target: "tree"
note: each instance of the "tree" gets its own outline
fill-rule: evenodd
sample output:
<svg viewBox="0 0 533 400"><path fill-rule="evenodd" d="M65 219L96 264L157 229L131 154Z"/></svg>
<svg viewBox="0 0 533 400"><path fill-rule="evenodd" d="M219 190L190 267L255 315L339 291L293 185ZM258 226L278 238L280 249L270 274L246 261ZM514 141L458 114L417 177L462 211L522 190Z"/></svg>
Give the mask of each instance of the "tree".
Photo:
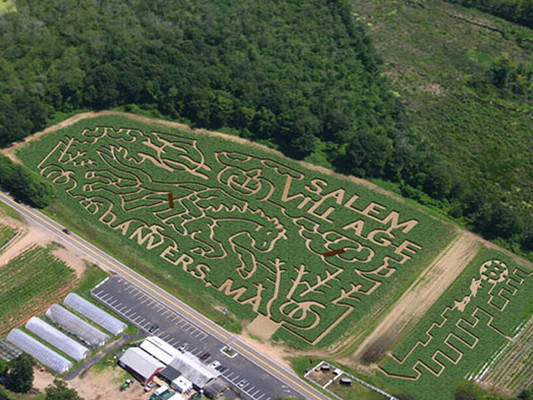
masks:
<svg viewBox="0 0 533 400"><path fill-rule="evenodd" d="M525 390L521 392L518 396L518 399L523 400L533 400L533 389L528 389L530 390Z"/></svg>
<svg viewBox="0 0 533 400"><path fill-rule="evenodd" d="M6 362L2 359L0 359L0 377L5 375L7 372L8 367Z"/></svg>
<svg viewBox="0 0 533 400"><path fill-rule="evenodd" d="M74 389L68 387L64 381L58 379L54 379L53 383L46 388L45 389L46 397L45 395L45 400L83 400Z"/></svg>
<svg viewBox="0 0 533 400"><path fill-rule="evenodd" d="M14 392L21 393L26 393L32 388L34 376L33 369L33 359L27 354L24 353L19 356L8 363L8 369L5 384L8 389Z"/></svg>

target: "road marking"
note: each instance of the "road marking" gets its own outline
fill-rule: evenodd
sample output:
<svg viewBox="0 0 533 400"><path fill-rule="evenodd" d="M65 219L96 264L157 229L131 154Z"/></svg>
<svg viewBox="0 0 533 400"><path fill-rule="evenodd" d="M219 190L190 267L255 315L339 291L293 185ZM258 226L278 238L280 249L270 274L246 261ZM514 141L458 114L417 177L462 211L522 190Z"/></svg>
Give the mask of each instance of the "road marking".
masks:
<svg viewBox="0 0 533 400"><path fill-rule="evenodd" d="M92 254L105 263L120 271L123 274L143 287L149 292L172 305L200 324L206 327L208 331L212 332L225 340L232 337L219 330L217 326L212 326L201 318L171 299L154 289L148 284L142 281L143 279L155 286L157 286L140 275L141 279L115 262L113 258L92 244L98 250L96 251L79 240L74 236L69 236L69 239L77 244L88 252ZM287 374L273 365L257 356L236 342L233 347L238 347L245 353L256 360L262 365L281 376L298 388L302 390L316 399L321 400L323 399L317 395ZM16 208L19 207L38 220L58 235L63 237L61 234L62 228L54 225L43 218L32 209L21 205L16 204L13 200L1 192L0 196ZM119 277L119 282L123 279Z"/></svg>

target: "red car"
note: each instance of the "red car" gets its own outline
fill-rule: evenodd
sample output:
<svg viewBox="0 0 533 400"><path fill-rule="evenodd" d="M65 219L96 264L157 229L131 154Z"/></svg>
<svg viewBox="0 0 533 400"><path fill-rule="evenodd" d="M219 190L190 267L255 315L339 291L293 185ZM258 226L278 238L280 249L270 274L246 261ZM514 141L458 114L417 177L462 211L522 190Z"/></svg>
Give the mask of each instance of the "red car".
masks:
<svg viewBox="0 0 533 400"><path fill-rule="evenodd" d="M203 354L200 358L200 360L204 361L205 360L209 358L210 357L210 353L207 352Z"/></svg>

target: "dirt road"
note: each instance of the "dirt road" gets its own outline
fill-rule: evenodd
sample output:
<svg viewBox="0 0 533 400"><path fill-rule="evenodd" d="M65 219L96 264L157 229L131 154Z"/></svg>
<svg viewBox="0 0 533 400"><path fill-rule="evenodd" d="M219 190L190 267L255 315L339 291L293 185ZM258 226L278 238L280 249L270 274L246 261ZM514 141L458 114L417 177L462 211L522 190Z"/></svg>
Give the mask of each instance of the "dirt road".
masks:
<svg viewBox="0 0 533 400"><path fill-rule="evenodd" d="M381 358L400 336L408 324L413 324L423 316L435 302L453 282L474 257L479 247L479 242L476 236L468 232L462 231L419 277L395 304L369 337L368 336L352 357L357 361L375 362Z"/></svg>

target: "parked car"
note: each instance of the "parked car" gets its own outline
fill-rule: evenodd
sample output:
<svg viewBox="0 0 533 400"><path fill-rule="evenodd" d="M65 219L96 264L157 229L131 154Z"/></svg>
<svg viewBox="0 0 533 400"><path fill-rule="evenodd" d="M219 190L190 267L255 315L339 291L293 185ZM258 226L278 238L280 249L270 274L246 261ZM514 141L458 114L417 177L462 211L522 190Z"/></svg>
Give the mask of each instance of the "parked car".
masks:
<svg viewBox="0 0 533 400"><path fill-rule="evenodd" d="M218 361L216 360L212 362L208 366L212 368L215 369L221 365L222 364Z"/></svg>
<svg viewBox="0 0 533 400"><path fill-rule="evenodd" d="M242 388L249 382L245 379L244 379L240 381L237 386L240 388Z"/></svg>
<svg viewBox="0 0 533 400"><path fill-rule="evenodd" d="M210 353L207 352L203 354L200 358L200 360L205 361L203 360L207 360L210 356Z"/></svg>
<svg viewBox="0 0 533 400"><path fill-rule="evenodd" d="M183 353L185 352L188 345L188 343L184 343L178 347L178 351L179 351Z"/></svg>
<svg viewBox="0 0 533 400"><path fill-rule="evenodd" d="M157 384L153 381L151 382L150 382L144 387L144 391L147 392L148 392Z"/></svg>
<svg viewBox="0 0 533 400"><path fill-rule="evenodd" d="M219 366L215 368L215 369L221 373L223 373L226 369L227 371L227 367L223 366L224 365L219 365Z"/></svg>
<svg viewBox="0 0 533 400"><path fill-rule="evenodd" d="M160 327L156 324L153 324L153 326L152 324L148 330L148 332L152 333L158 329Z"/></svg>

